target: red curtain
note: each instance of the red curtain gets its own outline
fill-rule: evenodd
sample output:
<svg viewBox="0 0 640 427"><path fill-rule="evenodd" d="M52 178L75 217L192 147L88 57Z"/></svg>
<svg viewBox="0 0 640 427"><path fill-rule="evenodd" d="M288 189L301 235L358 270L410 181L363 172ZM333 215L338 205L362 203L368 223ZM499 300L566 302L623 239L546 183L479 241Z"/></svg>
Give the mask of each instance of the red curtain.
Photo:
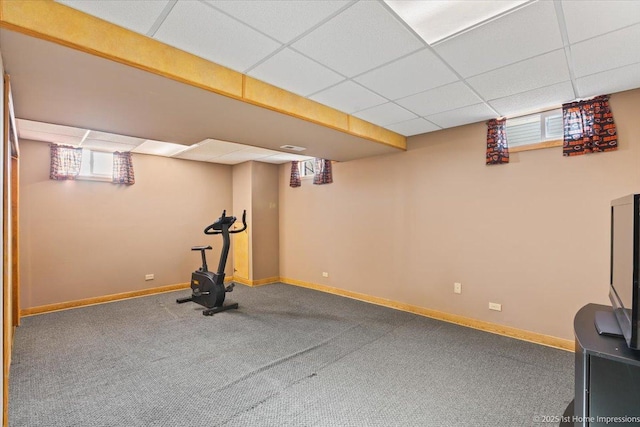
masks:
<svg viewBox="0 0 640 427"><path fill-rule="evenodd" d="M506 118L502 119L493 119L487 122L487 140L486 163L488 165L509 163L509 153L506 134Z"/></svg>
<svg viewBox="0 0 640 427"><path fill-rule="evenodd" d="M131 152L113 152L113 175L112 182L118 184L133 185L135 181Z"/></svg>
<svg viewBox="0 0 640 427"><path fill-rule="evenodd" d="M55 180L72 180L76 178L80 171L82 156L82 148L78 148L64 145L50 144L50 179Z"/></svg>
<svg viewBox="0 0 640 427"><path fill-rule="evenodd" d="M290 186L291 187L300 187L301 185L300 171L299 166L299 162L297 161L292 161L291 164Z"/></svg>
<svg viewBox="0 0 640 427"><path fill-rule="evenodd" d="M563 121L564 131L563 156L573 156L588 153L617 150L617 131L609 104L609 95L602 95L589 100L563 104Z"/></svg>

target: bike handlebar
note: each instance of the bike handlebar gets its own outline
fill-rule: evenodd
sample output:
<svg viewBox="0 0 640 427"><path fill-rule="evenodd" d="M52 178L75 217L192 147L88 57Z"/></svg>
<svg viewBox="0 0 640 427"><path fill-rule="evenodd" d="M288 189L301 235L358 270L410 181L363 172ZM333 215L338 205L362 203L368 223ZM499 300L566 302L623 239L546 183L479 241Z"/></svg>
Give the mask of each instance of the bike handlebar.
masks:
<svg viewBox="0 0 640 427"><path fill-rule="evenodd" d="M234 230L229 230L229 228L236 221L236 217L231 216L227 217L226 214L226 210L223 210L222 216L216 220L213 224L211 224L204 229L204 233L208 235L223 234L223 227L225 224L229 234L233 234L238 233L243 231L247 229L246 218L246 210L243 211L242 221L243 225L242 229Z"/></svg>

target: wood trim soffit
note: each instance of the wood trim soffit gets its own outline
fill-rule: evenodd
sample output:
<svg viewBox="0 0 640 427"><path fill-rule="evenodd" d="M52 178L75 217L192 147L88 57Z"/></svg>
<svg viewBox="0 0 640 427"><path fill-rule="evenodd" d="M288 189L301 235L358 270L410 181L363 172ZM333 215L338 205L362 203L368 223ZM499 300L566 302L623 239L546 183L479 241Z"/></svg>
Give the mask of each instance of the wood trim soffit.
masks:
<svg viewBox="0 0 640 427"><path fill-rule="evenodd" d="M285 114L375 142L406 151L406 137L316 102L260 81L148 37L110 23L67 6L50 0L34 1L22 1L0 0L0 23L1 27L114 61L215 93Z"/></svg>

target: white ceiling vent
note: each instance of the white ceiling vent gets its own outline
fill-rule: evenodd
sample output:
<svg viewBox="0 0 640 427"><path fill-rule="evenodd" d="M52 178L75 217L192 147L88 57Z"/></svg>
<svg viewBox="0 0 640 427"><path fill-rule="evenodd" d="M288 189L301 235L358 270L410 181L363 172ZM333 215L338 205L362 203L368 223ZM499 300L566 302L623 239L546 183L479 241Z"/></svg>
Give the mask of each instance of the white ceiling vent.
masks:
<svg viewBox="0 0 640 427"><path fill-rule="evenodd" d="M295 146L291 145L284 145L280 147L280 148L288 150L301 152L302 151L306 150L306 148L302 147Z"/></svg>

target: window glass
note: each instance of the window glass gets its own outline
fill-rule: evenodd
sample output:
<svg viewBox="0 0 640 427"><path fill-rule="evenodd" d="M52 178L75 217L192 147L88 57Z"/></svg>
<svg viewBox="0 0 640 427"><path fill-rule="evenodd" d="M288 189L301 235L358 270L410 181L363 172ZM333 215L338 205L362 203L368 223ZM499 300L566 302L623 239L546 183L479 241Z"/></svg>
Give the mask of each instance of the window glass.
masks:
<svg viewBox="0 0 640 427"><path fill-rule="evenodd" d="M507 119L506 126L507 139L509 147L517 147L526 146L543 143L550 141L561 140L563 137L563 126L562 113L561 109L557 109L542 113L538 113L515 118L511 119Z"/></svg>
<svg viewBox="0 0 640 427"><path fill-rule="evenodd" d="M300 171L300 176L302 177L309 176L313 176L314 174L314 168L315 162L312 158L311 160L303 161L299 163Z"/></svg>
<svg viewBox="0 0 640 427"><path fill-rule="evenodd" d="M82 149L82 159L79 177L84 178L111 178L113 173L113 154L105 152L93 151L89 149Z"/></svg>

